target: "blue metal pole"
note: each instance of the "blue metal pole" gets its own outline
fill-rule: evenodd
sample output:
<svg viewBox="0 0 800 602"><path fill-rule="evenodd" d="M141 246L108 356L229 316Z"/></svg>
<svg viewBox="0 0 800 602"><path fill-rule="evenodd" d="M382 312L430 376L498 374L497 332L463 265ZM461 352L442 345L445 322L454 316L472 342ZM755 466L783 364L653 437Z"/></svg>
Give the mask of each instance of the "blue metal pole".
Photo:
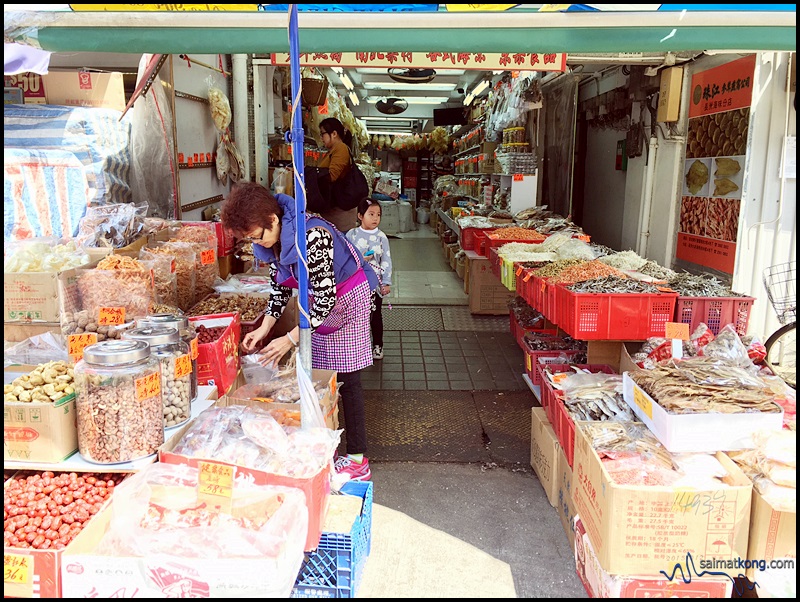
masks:
<svg viewBox="0 0 800 602"><path fill-rule="evenodd" d="M298 94L301 85L298 20L298 9L296 4L289 4L289 36L292 103L292 127L287 141L291 143L294 168L296 211L296 226L298 252L301 259L298 266L299 302L301 308L299 320L300 327L299 348L300 363L310 376L312 366L311 357L311 332L307 316L309 315L309 295L306 240L306 204L304 184L304 133L302 121L301 100Z"/></svg>

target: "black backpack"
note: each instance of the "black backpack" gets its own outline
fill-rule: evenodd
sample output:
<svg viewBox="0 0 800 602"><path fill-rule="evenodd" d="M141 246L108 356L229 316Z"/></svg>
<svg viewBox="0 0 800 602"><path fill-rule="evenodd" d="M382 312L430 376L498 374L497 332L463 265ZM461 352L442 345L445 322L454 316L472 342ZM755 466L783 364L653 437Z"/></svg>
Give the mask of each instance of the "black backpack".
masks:
<svg viewBox="0 0 800 602"><path fill-rule="evenodd" d="M337 180L330 183L331 193L331 199L334 205L345 212L354 209L364 199L369 197L370 190L366 178L354 161L352 154L348 149L350 160L350 167L346 174L345 174Z"/></svg>

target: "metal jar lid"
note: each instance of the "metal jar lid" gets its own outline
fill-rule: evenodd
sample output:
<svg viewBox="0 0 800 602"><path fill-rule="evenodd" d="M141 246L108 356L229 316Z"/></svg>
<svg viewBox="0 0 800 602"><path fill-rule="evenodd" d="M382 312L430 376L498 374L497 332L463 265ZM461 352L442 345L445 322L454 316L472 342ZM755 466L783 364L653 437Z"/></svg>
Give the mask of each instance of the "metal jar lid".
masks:
<svg viewBox="0 0 800 602"><path fill-rule="evenodd" d="M83 354L83 358L85 362L92 364L106 365L111 366L135 363L149 358L151 354L149 344L141 340L108 340L85 347Z"/></svg>
<svg viewBox="0 0 800 602"><path fill-rule="evenodd" d="M160 314L154 314L141 319L137 320L137 326L141 327L153 325L164 326L172 326L181 330L189 328L189 322L188 317L166 313L162 313Z"/></svg>
<svg viewBox="0 0 800 602"><path fill-rule="evenodd" d="M156 325L148 325L123 332L122 339L131 339L145 341L151 346L158 346L179 343L181 340L179 332L176 328L170 326Z"/></svg>

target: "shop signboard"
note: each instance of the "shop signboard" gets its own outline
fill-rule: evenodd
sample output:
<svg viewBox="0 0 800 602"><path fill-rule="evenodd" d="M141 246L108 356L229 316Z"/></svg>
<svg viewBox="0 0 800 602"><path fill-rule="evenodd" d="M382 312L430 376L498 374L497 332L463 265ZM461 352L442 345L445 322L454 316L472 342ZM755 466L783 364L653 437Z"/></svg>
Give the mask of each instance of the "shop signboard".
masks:
<svg viewBox="0 0 800 602"><path fill-rule="evenodd" d="M328 52L300 53L300 66L319 67L332 67L407 68L484 70L527 70L564 72L566 68L567 53L543 52L490 53L478 52ZM285 66L290 64L289 53L272 53L271 64L277 66Z"/></svg>
<svg viewBox="0 0 800 602"><path fill-rule="evenodd" d="M693 75L690 92L689 121L680 214L680 222L676 255L678 259L727 274L733 274L738 236L750 114L756 57L751 55Z"/></svg>

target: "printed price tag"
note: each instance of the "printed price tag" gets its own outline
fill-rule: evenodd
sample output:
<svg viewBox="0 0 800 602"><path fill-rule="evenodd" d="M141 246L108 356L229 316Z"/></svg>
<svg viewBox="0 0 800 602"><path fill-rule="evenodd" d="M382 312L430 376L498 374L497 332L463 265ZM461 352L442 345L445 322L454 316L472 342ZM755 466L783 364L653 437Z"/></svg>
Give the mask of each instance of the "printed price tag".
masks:
<svg viewBox="0 0 800 602"><path fill-rule="evenodd" d="M211 462L199 462L198 487L198 498L208 501L211 505L220 507L223 512L231 513L232 499L232 492L235 473L235 467Z"/></svg>
<svg viewBox="0 0 800 602"><path fill-rule="evenodd" d="M185 163L185 157L183 153L179 153L178 156L178 162L182 164L183 163Z"/></svg>
<svg viewBox="0 0 800 602"><path fill-rule="evenodd" d="M201 264L206 265L213 264L215 260L215 253L213 249L209 249L201 252Z"/></svg>
<svg viewBox="0 0 800 602"><path fill-rule="evenodd" d="M667 322L665 325L665 338L670 339L678 339L684 341L688 341L690 338L690 329L689 324L683 323Z"/></svg>
<svg viewBox="0 0 800 602"><path fill-rule="evenodd" d="M559 374L554 374L552 379L555 384L557 384L561 382L571 375L573 373L557 373Z"/></svg>
<svg viewBox="0 0 800 602"><path fill-rule="evenodd" d="M176 358L175 361L174 371L175 379L179 379L188 376L192 371L192 367L191 358L189 354L185 354Z"/></svg>
<svg viewBox="0 0 800 602"><path fill-rule="evenodd" d="M101 307L99 310L98 325L102 326L117 325L121 325L125 323L125 317L126 309L123 307Z"/></svg>
<svg viewBox="0 0 800 602"><path fill-rule="evenodd" d="M199 356L199 348L198 337L195 337L190 344L191 356L192 360L197 360Z"/></svg>
<svg viewBox="0 0 800 602"><path fill-rule="evenodd" d="M515 273L516 276L520 276L523 270L523 268L522 267L518 267Z"/></svg>
<svg viewBox="0 0 800 602"><path fill-rule="evenodd" d="M531 277L532 277L532 273L531 272L527 272L523 278L523 279L524 282L528 282Z"/></svg>
<svg viewBox="0 0 800 602"><path fill-rule="evenodd" d="M635 403L641 408L648 417L648 418L652 419L652 403L646 396L638 387L634 386L633 390Z"/></svg>
<svg viewBox="0 0 800 602"><path fill-rule="evenodd" d="M12 554L4 553L4 583L27 585L30 581L30 575L33 569L33 564L34 560L32 556Z"/></svg>
<svg viewBox="0 0 800 602"><path fill-rule="evenodd" d="M160 373L158 371L135 380L136 392L136 401L142 401L160 395L161 391Z"/></svg>
<svg viewBox="0 0 800 602"><path fill-rule="evenodd" d="M518 182L520 182L524 180L524 175L522 174L514 174L513 177L513 181Z"/></svg>
<svg viewBox="0 0 800 602"><path fill-rule="evenodd" d="M67 335L68 354L76 361L82 359L84 349L88 346L97 343L97 333L85 333L81 334Z"/></svg>

